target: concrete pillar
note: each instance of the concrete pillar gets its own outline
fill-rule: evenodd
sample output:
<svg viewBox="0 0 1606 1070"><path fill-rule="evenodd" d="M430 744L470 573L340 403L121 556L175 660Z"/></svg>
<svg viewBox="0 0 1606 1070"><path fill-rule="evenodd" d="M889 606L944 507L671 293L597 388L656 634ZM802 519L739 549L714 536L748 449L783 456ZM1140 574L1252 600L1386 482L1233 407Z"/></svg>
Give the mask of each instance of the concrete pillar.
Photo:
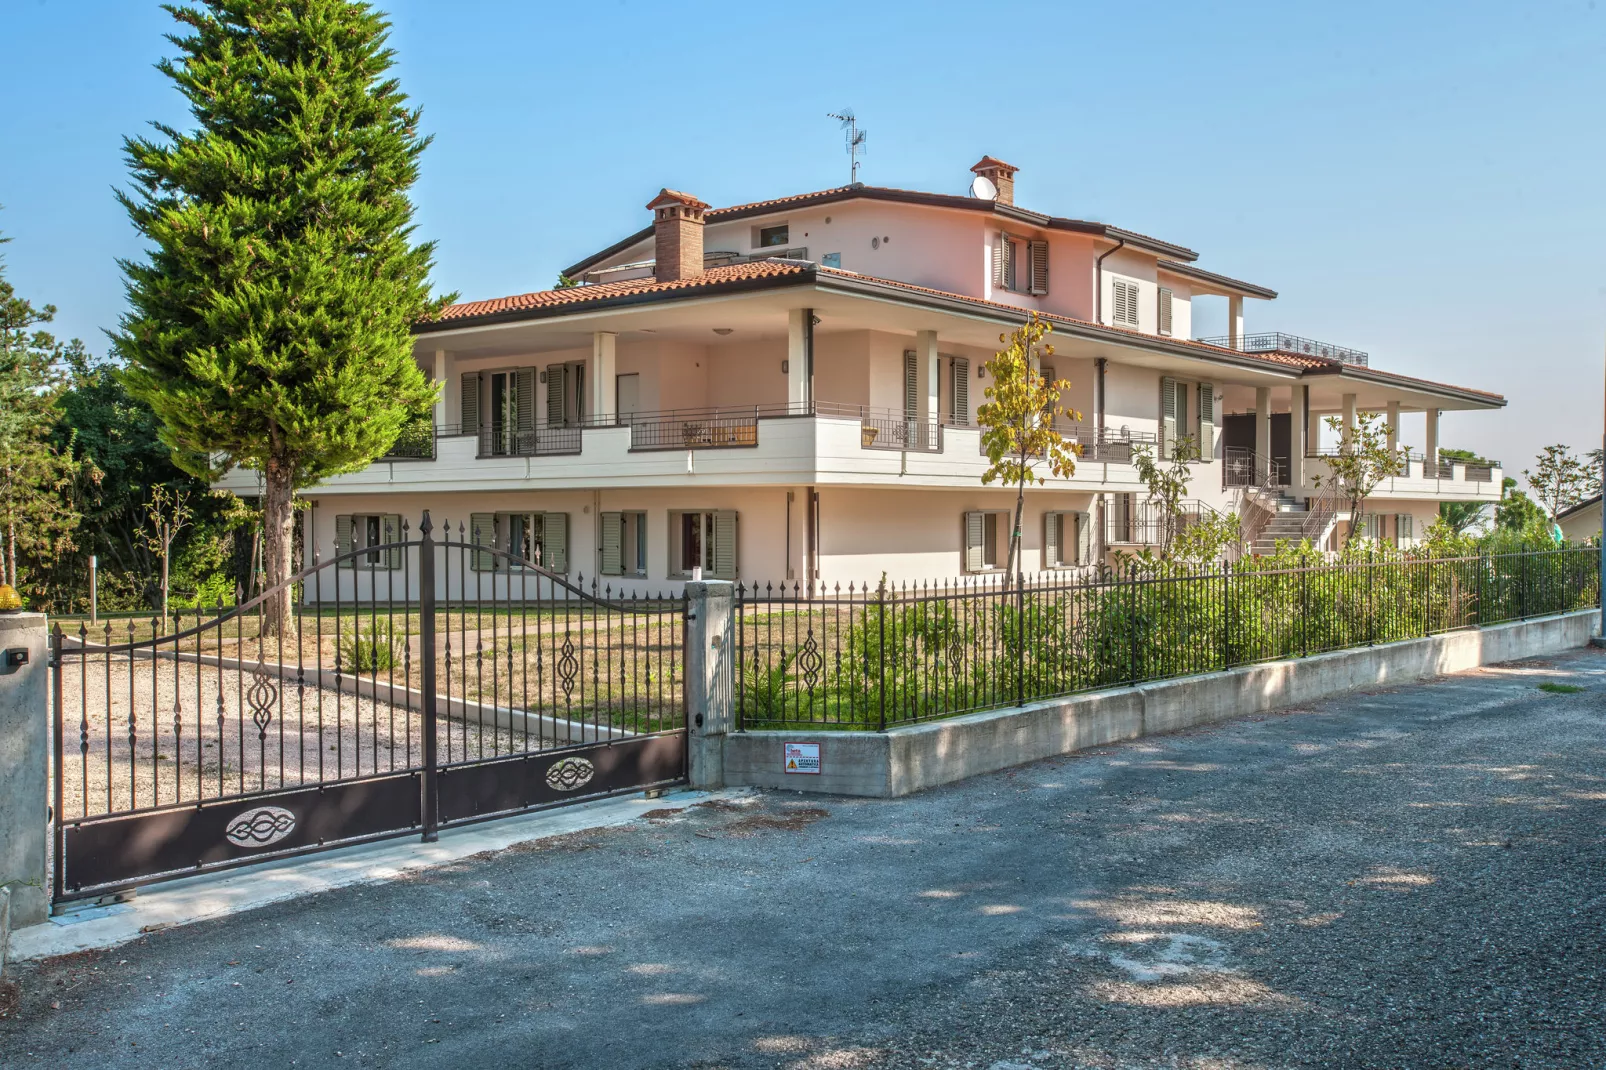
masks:
<svg viewBox="0 0 1606 1070"><path fill-rule="evenodd" d="M919 403L917 418L934 427L939 421L939 393L940 371L937 336L936 331L919 331L917 335L916 347L917 361L917 396ZM935 432L928 432L934 441Z"/></svg>
<svg viewBox="0 0 1606 1070"><path fill-rule="evenodd" d="M788 339L787 364L788 404L791 411L801 414L807 412L813 401L813 309L793 309L788 311Z"/></svg>
<svg viewBox="0 0 1606 1070"><path fill-rule="evenodd" d="M591 393L589 412L601 423L612 422L616 411L616 347L617 335L612 332L593 332L593 349L590 373Z"/></svg>
<svg viewBox="0 0 1606 1070"><path fill-rule="evenodd" d="M0 614L0 730L0 886L9 889L9 923L13 929L44 921L48 910L48 881L46 867L47 810L50 798L48 778L50 739L47 682L49 678L46 617L39 613ZM18 665L10 664L15 650L25 653L26 662Z"/></svg>
<svg viewBox="0 0 1606 1070"><path fill-rule="evenodd" d="M1396 401L1387 402L1386 431L1387 449L1391 455L1396 451L1398 442L1398 434L1400 414L1400 402Z"/></svg>
<svg viewBox="0 0 1606 1070"><path fill-rule="evenodd" d="M734 584L724 581L695 581L685 584L687 599L686 678L688 729L688 777L692 788L713 789L723 786L723 745L725 736L735 728L734 707L735 650L732 632Z"/></svg>
<svg viewBox="0 0 1606 1070"><path fill-rule="evenodd" d="M452 381L453 362L450 353L444 350L436 350L434 354L433 371L433 379L439 386L439 393L434 409L434 421L437 432L453 422L450 401L454 397L457 387Z"/></svg>
<svg viewBox="0 0 1606 1070"><path fill-rule="evenodd" d="M1289 487L1296 491L1303 486L1305 477L1305 457L1307 450L1305 421L1307 416L1308 396L1308 386L1300 385L1292 388L1290 404L1290 426Z"/></svg>
<svg viewBox="0 0 1606 1070"><path fill-rule="evenodd" d="M1351 394L1342 394L1343 418L1342 443L1347 445L1351 440L1356 423L1356 394Z"/></svg>
<svg viewBox="0 0 1606 1070"><path fill-rule="evenodd" d="M1241 350L1243 346L1244 333L1243 312L1243 297L1239 295L1229 295L1228 300L1227 331L1228 335L1228 349Z"/></svg>
<svg viewBox="0 0 1606 1070"><path fill-rule="evenodd" d="M1440 411L1435 408L1428 408L1425 413L1426 421L1423 454L1429 475L1434 477L1438 476L1439 423Z"/></svg>
<svg viewBox="0 0 1606 1070"><path fill-rule="evenodd" d="M1255 394L1255 475L1257 482L1263 483L1268 475L1271 454L1270 387L1257 387Z"/></svg>

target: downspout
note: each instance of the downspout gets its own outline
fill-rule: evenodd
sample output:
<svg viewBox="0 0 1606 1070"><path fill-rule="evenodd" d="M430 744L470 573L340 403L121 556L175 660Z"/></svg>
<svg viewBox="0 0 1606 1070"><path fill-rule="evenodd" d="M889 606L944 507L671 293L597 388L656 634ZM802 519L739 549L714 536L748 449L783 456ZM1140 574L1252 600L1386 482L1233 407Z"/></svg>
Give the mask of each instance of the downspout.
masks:
<svg viewBox="0 0 1606 1070"><path fill-rule="evenodd" d="M1125 239L1118 239L1118 244L1096 258L1096 309L1095 322L1099 325L1104 325L1102 319L1102 264L1107 257L1121 250L1126 244Z"/></svg>

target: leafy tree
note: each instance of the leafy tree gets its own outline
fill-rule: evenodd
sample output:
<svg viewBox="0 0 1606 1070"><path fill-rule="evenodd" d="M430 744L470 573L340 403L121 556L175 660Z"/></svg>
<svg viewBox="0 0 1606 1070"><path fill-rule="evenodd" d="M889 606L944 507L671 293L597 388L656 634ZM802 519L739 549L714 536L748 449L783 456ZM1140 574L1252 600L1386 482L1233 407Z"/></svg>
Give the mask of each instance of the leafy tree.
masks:
<svg viewBox="0 0 1606 1070"><path fill-rule="evenodd" d="M1498 530L1515 533L1524 533L1543 528L1548 530L1549 522L1543 509L1523 492L1516 488L1517 480L1506 476L1503 482L1503 496L1495 511L1495 525Z"/></svg>
<svg viewBox="0 0 1606 1070"><path fill-rule="evenodd" d="M1591 484L1587 468L1564 444L1545 446L1537 458L1534 470L1524 469L1523 473L1534 493L1535 498L1551 517L1575 504L1586 496Z"/></svg>
<svg viewBox="0 0 1606 1070"><path fill-rule="evenodd" d="M1052 330L1052 324L1032 312L1025 324L999 339L1006 346L985 364L992 384L984 391L987 401L978 408L977 417L982 430L982 443L991 464L981 478L984 485L999 481L1018 488L1006 575L1020 575L1022 518L1025 485L1046 482L1036 471L1037 464L1045 464L1052 475L1068 479L1074 472L1078 446L1066 442L1053 425L1055 416L1064 415L1078 421L1081 415L1065 408L1060 403L1061 393L1071 385L1066 380L1047 381L1039 371L1041 359L1052 355L1053 347L1042 341Z"/></svg>
<svg viewBox="0 0 1606 1070"><path fill-rule="evenodd" d="M61 386L60 366L64 360L83 351L79 341L63 344L38 326L54 319L54 305L35 306L17 293L5 278L0 260L0 534L6 551L0 559L0 582L20 586L19 557L50 560L71 549L79 518L67 493L76 478L94 479L94 470L81 470L51 441Z"/></svg>
<svg viewBox="0 0 1606 1070"><path fill-rule="evenodd" d="M164 622L169 616L169 597L170 563L174 541L184 529L190 526L194 518L194 507L187 491L172 491L162 485L152 489L147 516L147 528L143 534L146 546L159 556L161 565L160 586L160 613Z"/></svg>
<svg viewBox="0 0 1606 1070"><path fill-rule="evenodd" d="M191 33L169 37L182 55L157 64L188 100L197 127L187 133L157 123L159 138L124 140L135 189L118 197L152 249L148 261L123 261L131 307L116 339L130 394L152 406L179 466L206 479L241 464L262 474L266 582L281 585L291 574L294 493L329 476L362 468L386 450L410 420L425 418L437 392L413 361L409 328L451 299L428 296L433 243L414 244L410 190L427 141L394 76L384 16L357 0L206 0L167 9ZM265 606L268 632L281 632L290 608L288 586Z"/></svg>
<svg viewBox="0 0 1606 1070"><path fill-rule="evenodd" d="M1345 542L1346 549L1354 541L1362 528L1360 521L1366 499L1383 480L1404 473L1408 449L1390 450L1387 440L1389 430L1380 414L1361 412L1349 434L1345 434L1342 420L1337 416L1327 418L1327 425L1339 438L1340 444L1337 454L1327 456L1328 474L1315 477L1316 485L1334 490L1346 502L1351 519Z"/></svg>
<svg viewBox="0 0 1606 1070"><path fill-rule="evenodd" d="M1486 517L1487 503L1479 502L1448 502L1441 502L1439 507L1440 519L1454 535L1466 534Z"/></svg>
<svg viewBox="0 0 1606 1070"><path fill-rule="evenodd" d="M1606 469L1606 449L1600 448L1594 448L1587 453L1585 463L1587 477L1589 482L1585 492L1585 498L1603 493L1602 488L1603 469Z"/></svg>
<svg viewBox="0 0 1606 1070"><path fill-rule="evenodd" d="M1192 436L1182 435L1176 439L1171 457L1162 465L1156 461L1153 450L1147 445L1133 446L1132 461L1140 480L1144 482L1148 491L1148 502L1159 510L1161 523L1160 542L1162 554L1169 552L1173 540L1183 529L1182 503L1188 491L1191 477L1189 463L1200 458L1198 447Z"/></svg>

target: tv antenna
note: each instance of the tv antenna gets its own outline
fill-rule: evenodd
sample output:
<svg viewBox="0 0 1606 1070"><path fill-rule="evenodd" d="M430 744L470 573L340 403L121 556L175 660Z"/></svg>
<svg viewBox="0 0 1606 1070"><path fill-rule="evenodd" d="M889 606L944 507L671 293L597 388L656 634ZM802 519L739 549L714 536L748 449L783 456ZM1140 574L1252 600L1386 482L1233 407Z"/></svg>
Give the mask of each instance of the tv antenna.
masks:
<svg viewBox="0 0 1606 1070"><path fill-rule="evenodd" d="M847 150L851 158L850 181L853 185L858 183L859 156L864 150L868 132L858 127L854 112L850 109L844 109L838 113L829 113L827 117L839 120L844 131Z"/></svg>

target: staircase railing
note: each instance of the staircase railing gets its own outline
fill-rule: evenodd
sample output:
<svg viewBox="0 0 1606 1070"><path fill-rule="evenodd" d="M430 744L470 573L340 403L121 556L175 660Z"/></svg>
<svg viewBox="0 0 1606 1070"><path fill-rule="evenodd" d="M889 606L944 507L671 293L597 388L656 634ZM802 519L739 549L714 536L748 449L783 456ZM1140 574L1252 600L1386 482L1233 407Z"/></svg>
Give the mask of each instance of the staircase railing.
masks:
<svg viewBox="0 0 1606 1070"><path fill-rule="evenodd" d="M1327 484L1322 487L1318 493L1309 499L1308 512L1302 528L1302 536L1314 544L1324 535L1345 500L1337 487Z"/></svg>

